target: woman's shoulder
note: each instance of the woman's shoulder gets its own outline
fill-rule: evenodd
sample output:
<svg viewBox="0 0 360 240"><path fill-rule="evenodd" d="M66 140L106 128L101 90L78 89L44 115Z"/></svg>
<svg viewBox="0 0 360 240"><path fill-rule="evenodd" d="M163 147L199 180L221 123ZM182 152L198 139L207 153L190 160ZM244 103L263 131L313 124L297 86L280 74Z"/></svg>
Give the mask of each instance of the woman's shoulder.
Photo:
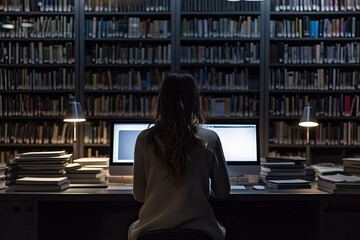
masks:
<svg viewBox="0 0 360 240"><path fill-rule="evenodd" d="M210 129L204 128L203 128L200 126L199 125L198 131L198 135L202 138L208 142L211 141L217 141L219 138L216 132Z"/></svg>
<svg viewBox="0 0 360 240"><path fill-rule="evenodd" d="M138 141L145 141L149 135L150 134L152 133L153 129L153 127L149 127L151 128L148 128L144 130L141 131L138 136Z"/></svg>

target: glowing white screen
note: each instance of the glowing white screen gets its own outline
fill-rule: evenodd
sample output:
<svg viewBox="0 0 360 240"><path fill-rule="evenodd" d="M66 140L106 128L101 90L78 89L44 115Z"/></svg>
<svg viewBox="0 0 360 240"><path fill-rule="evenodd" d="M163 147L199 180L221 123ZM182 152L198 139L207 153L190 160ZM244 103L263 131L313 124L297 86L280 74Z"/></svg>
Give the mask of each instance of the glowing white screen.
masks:
<svg viewBox="0 0 360 240"><path fill-rule="evenodd" d="M112 148L112 159L113 163L133 163L135 145L137 137L140 133L142 131L148 128L149 124L143 123L133 124L115 123L113 128L112 137L113 141Z"/></svg>
<svg viewBox="0 0 360 240"><path fill-rule="evenodd" d="M210 129L217 133L221 141L224 154L225 158L227 162L238 161L257 162L257 139L256 124L207 124L202 127Z"/></svg>
<svg viewBox="0 0 360 240"><path fill-rule="evenodd" d="M240 161L253 162L257 162L257 140L256 125L252 124L208 124L202 126L216 132L221 140L222 146L226 161L231 162ZM133 163L134 152L136 139L140 132L148 128L149 124L143 123L129 124L119 123L115 123L113 128L112 137L113 142L111 152L112 150L112 163Z"/></svg>

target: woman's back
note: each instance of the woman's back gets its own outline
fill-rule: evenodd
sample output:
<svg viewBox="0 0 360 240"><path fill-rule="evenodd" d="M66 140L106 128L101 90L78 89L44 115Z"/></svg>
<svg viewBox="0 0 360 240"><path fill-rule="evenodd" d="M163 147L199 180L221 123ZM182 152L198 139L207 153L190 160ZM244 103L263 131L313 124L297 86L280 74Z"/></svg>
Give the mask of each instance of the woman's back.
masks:
<svg viewBox="0 0 360 240"><path fill-rule="evenodd" d="M209 177L212 181L212 196L216 198L223 198L227 196L229 192L230 186L220 141L217 135L212 131L198 127L197 135L208 143L206 148L197 144L193 145L188 152L191 162L185 174L175 183L169 178L167 178L167 172L159 162L152 148L146 140L146 136L151 129L144 131L139 137L137 142L135 151L134 180L134 195L135 199L144 203L139 214L140 222L135 222L129 230L129 239L134 239L142 232L157 229L182 228L195 229L206 231L212 235L214 239L224 239L224 229L220 228L216 220L212 209L208 201L209 193ZM156 145L161 148L163 144L157 137Z"/></svg>

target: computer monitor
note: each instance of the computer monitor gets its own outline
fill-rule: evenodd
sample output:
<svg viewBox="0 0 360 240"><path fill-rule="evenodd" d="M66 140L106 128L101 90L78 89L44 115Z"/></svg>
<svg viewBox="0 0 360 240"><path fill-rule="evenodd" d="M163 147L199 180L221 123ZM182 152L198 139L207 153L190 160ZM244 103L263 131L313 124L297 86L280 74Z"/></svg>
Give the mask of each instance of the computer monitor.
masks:
<svg viewBox="0 0 360 240"><path fill-rule="evenodd" d="M227 164L229 173L230 176L259 175L260 165L260 158L259 135L258 123L223 123L221 124L206 124L202 127L210 129L216 132L220 139Z"/></svg>
<svg viewBox="0 0 360 240"><path fill-rule="evenodd" d="M149 127L149 123L143 122L139 123L135 123L115 122L115 121L111 123L110 142L110 148L109 171L110 175L132 175L133 173L134 152L136 140L141 131L145 130Z"/></svg>
<svg viewBox="0 0 360 240"><path fill-rule="evenodd" d="M259 154L259 136L257 123L244 123L238 124L224 123L222 124L206 124L202 127L215 131L218 135L221 141L230 176L253 175L258 175L260 159ZM110 175L131 175L133 172L134 150L137 137L139 133L149 127L149 123L144 122L138 123L112 122L111 126L110 147L110 152L109 171Z"/></svg>

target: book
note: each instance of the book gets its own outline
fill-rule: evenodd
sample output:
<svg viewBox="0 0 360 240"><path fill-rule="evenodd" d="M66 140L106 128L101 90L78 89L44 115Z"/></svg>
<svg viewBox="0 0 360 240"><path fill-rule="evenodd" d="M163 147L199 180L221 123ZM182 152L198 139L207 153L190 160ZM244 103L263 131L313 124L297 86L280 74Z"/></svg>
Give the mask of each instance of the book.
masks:
<svg viewBox="0 0 360 240"><path fill-rule="evenodd" d="M69 182L66 182L60 185L15 185L14 187L14 191L61 191L66 189L69 188L70 184Z"/></svg>
<svg viewBox="0 0 360 240"><path fill-rule="evenodd" d="M72 155L73 154L64 154L62 155L49 156L43 155L27 155L26 157L22 157L22 156L16 158L17 160L17 162L46 162L44 161L51 162L61 162L68 161Z"/></svg>
<svg viewBox="0 0 360 240"><path fill-rule="evenodd" d="M310 181L305 180L301 179L284 179L282 180L269 180L267 184L267 186L271 188L284 189L296 189L307 188L311 188L311 184Z"/></svg>
<svg viewBox="0 0 360 240"><path fill-rule="evenodd" d="M65 167L65 170L68 171L73 171L81 168L81 165L78 163L69 163L71 164L67 164Z"/></svg>
<svg viewBox="0 0 360 240"><path fill-rule="evenodd" d="M65 151L44 151L42 152L28 152L22 153L18 156L22 158L25 157L50 157L61 156L66 154Z"/></svg>
<svg viewBox="0 0 360 240"><path fill-rule="evenodd" d="M91 179L100 178L104 176L105 176L105 172L102 172L98 173L67 173L67 177L68 177L71 182L72 180L73 179Z"/></svg>
<svg viewBox="0 0 360 240"><path fill-rule="evenodd" d="M76 163L80 164L81 166L90 165L97 165L108 166L109 158L77 158L79 159L74 159L73 162Z"/></svg>
<svg viewBox="0 0 360 240"><path fill-rule="evenodd" d="M75 169L71 169L67 170L67 173L82 174L95 174L104 172L104 169L102 168L91 168L81 167L83 168Z"/></svg>
<svg viewBox="0 0 360 240"><path fill-rule="evenodd" d="M69 180L71 184L76 183L85 183L83 184L90 183L101 183L105 182L105 176L103 176L99 178L73 178Z"/></svg>
<svg viewBox="0 0 360 240"><path fill-rule="evenodd" d="M27 185L61 185L67 182L69 178L65 177L53 177L49 178L41 177L24 177L22 178L16 179L16 184Z"/></svg>

